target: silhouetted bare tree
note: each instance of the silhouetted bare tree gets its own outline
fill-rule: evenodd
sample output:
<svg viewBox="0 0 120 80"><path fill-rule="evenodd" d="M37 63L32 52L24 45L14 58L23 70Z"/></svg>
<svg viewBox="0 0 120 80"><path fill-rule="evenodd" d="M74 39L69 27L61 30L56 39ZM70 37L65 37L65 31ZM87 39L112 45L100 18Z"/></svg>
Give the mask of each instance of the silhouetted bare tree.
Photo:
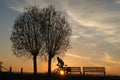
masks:
<svg viewBox="0 0 120 80"><path fill-rule="evenodd" d="M34 74L38 73L37 72L37 58L38 54L42 52L43 50L42 34L41 33L41 18L40 9L36 8L38 7L32 6L34 7L25 8L23 13L20 14L15 21L13 28L11 37L12 45L13 50L14 54L20 57L24 56L25 57L31 57L31 56L33 57L33 61L34 65L33 64L34 70Z"/></svg>
<svg viewBox="0 0 120 80"><path fill-rule="evenodd" d="M64 54L65 50L66 52L69 47L70 47L69 42L69 36L70 36L72 31L71 28L71 27L68 22L67 22L65 17L61 15L62 14L58 11L56 11L54 7L50 5L49 7L45 8L44 7L41 11L42 16L43 15L41 23L42 26L44 27L42 31L42 33L44 37L45 47L44 47L46 52L48 56L48 73L50 76L51 72L51 63L52 59L55 55Z"/></svg>

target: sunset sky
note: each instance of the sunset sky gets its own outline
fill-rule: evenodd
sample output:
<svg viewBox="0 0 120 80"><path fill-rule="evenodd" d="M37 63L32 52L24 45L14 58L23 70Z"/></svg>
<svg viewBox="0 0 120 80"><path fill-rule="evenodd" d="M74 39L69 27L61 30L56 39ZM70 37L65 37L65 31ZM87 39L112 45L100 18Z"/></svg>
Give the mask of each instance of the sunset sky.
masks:
<svg viewBox="0 0 120 80"><path fill-rule="evenodd" d="M25 72L32 72L33 68L32 59L19 58L12 54L11 44L10 37L12 28L15 20L18 15L22 12L24 7L33 6L31 5L36 5L40 8L46 7L49 4L53 4L57 10L62 12L62 15L66 16L66 18L71 25L72 27L72 34L70 38L71 47L62 59L63 59L68 66L78 66L82 67L87 66L102 66L106 68L106 70L107 74L118 75L120 75L120 0L0 0L0 61L2 61L4 67L8 68L11 66L13 67L13 71L19 71L22 66ZM38 57L38 72L46 72L47 70L47 62L43 61L41 61ZM53 59L52 66L52 70L56 68L56 63L57 65L56 59Z"/></svg>

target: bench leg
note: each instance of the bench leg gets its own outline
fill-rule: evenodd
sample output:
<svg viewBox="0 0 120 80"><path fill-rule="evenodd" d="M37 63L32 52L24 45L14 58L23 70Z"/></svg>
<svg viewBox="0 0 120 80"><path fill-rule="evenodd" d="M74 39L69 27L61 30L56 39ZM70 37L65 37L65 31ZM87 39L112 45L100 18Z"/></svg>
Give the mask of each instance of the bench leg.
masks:
<svg viewBox="0 0 120 80"><path fill-rule="evenodd" d="M85 75L85 72L83 72L83 75Z"/></svg>
<svg viewBox="0 0 120 80"><path fill-rule="evenodd" d="M81 74L82 74L81 70L80 73Z"/></svg>
<svg viewBox="0 0 120 80"><path fill-rule="evenodd" d="M106 72L104 72L104 76L106 76Z"/></svg>

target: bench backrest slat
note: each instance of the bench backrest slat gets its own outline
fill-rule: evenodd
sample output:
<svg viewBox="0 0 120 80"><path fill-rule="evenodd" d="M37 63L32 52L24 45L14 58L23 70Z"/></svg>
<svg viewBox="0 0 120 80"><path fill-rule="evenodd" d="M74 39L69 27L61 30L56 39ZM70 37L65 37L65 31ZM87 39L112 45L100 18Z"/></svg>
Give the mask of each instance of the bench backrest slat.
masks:
<svg viewBox="0 0 120 80"><path fill-rule="evenodd" d="M83 67L83 71L88 72L94 72L92 71L99 72L104 72L105 70L105 68L103 67Z"/></svg>
<svg viewBox="0 0 120 80"><path fill-rule="evenodd" d="M74 72L80 72L81 70L81 68L79 67L71 67L71 71Z"/></svg>
<svg viewBox="0 0 120 80"><path fill-rule="evenodd" d="M85 74L85 72L102 72L105 76L105 67L83 67L83 74Z"/></svg>
<svg viewBox="0 0 120 80"><path fill-rule="evenodd" d="M66 67L67 71L68 72L72 73L73 72L79 72L81 75L81 67Z"/></svg>

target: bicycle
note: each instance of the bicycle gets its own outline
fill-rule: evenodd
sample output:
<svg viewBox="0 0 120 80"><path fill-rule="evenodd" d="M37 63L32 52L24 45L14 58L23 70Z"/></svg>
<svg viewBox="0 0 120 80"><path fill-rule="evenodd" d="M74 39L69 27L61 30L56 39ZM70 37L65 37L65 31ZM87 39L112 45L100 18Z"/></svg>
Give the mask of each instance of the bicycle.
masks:
<svg viewBox="0 0 120 80"><path fill-rule="evenodd" d="M64 75L68 72L67 71L66 69L67 65L64 65L63 69L60 65L57 64L58 68L54 69L53 73L54 72L56 74Z"/></svg>

